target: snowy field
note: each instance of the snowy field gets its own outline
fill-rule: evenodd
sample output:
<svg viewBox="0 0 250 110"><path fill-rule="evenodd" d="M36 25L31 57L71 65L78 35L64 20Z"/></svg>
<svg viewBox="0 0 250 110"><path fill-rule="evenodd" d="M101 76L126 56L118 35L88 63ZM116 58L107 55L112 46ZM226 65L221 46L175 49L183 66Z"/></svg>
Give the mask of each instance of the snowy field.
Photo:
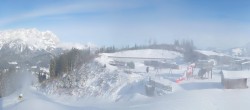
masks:
<svg viewBox="0 0 250 110"><path fill-rule="evenodd" d="M148 73L146 73L146 67L141 60L130 60L135 62L135 69L130 69L131 73L125 73L117 70L122 69L109 64L110 61L114 61L114 59L108 56L117 56L124 55L121 57L125 57L162 58L170 58L174 59L182 56L182 55L170 51L156 50L141 50L139 51L132 51L120 53L108 54L102 54L95 60L102 64L106 64L106 68L110 71L116 71L123 77L126 82L122 81L117 86L113 86L115 91L101 98L85 98L62 96L44 94L33 87L27 87L9 96L0 99L0 103L1 109L8 110L79 110L237 110L235 109L244 110L249 110L250 106L248 103L250 99L250 89L223 89L221 82L221 75L219 70L213 70L213 78L208 78L200 79L193 77L187 80L176 83L176 79L181 77L187 69L188 64L181 65L179 69L173 69L171 74L169 69L165 69L155 70L154 68L150 68ZM149 77L160 85L172 87L172 91L167 91L163 88L157 88L155 97L147 96L145 92L145 83ZM21 92L25 98L21 103L18 99L18 96ZM199 68L194 68L194 77L198 74ZM158 53L158 57L154 55ZM163 57L167 55L171 57ZM250 72L249 70L244 72Z"/></svg>
<svg viewBox="0 0 250 110"><path fill-rule="evenodd" d="M201 80L195 79L191 79L187 81L184 81L178 84L171 82L174 89L173 92L162 96L148 97L142 94L138 93L133 95L129 101L111 102L105 102L105 100L91 99L88 100L84 99L78 99L63 97L56 97L45 95L35 90L35 88L28 88L22 92L24 96L24 101L19 102L17 98L19 92L13 94L13 95L6 97L1 100L2 109L7 110L24 110L28 109L43 110L45 109L50 110L118 110L116 109L123 110L131 109L134 110L164 110L168 109L175 110L192 110L196 109L207 110L233 110L237 109L244 110L248 110L249 106L248 102L250 99L250 89L232 90L227 90L223 89L220 83L220 79L219 75L214 75L214 79L205 79ZM163 73L158 75L162 78L158 80L170 80L176 77L169 77L167 73ZM180 74L176 73L171 76L177 76ZM135 87L134 89L141 88L139 87ZM137 86L143 86L142 84Z"/></svg>

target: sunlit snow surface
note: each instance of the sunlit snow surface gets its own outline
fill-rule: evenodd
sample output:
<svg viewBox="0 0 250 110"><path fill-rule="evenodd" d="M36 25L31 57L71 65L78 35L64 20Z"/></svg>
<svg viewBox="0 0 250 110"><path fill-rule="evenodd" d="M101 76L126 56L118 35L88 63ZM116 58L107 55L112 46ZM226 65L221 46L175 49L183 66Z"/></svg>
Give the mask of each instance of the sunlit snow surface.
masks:
<svg viewBox="0 0 250 110"><path fill-rule="evenodd" d="M229 56L227 55L226 54L217 52L204 50L195 50L198 52L207 56Z"/></svg>
<svg viewBox="0 0 250 110"><path fill-rule="evenodd" d="M215 78L211 80L194 80L184 81L179 84L173 84L175 88L180 88L174 92L163 96L149 97L138 95L130 98L137 98L131 101L113 102L95 99L88 99L90 100L82 99L78 99L63 97L54 97L43 94L37 91L33 88L27 88L26 90L22 91L24 95L24 101L19 103L17 97L19 94L19 92L15 93L10 96L1 99L2 109L7 110L25 110L29 109L42 110L88 110L125 110L129 109L136 110L164 110L168 109L175 110L192 110L196 109L209 110L233 110L237 109L244 110L248 110L250 106L248 103L250 99L250 89L234 90L225 90L221 87L218 76L215 76Z"/></svg>
<svg viewBox="0 0 250 110"><path fill-rule="evenodd" d="M1 109L8 110L249 110L250 106L249 102L250 98L250 89L223 89L221 83L221 79L220 70L213 70L213 79L199 79L193 78L177 83L174 81L181 76L182 76L188 65L181 65L180 69L176 69L172 70L172 74L169 74L169 69L162 69L157 72L151 67L149 74L146 74L145 71L146 66L142 62L138 61L139 62L135 62L135 68L131 74L119 73L125 78L126 82L120 82L114 92L111 93L102 98L83 98L75 96L70 97L50 94L46 94L39 91L33 87L28 87L24 88L9 96L0 99ZM153 80L165 85L170 85L173 87L173 91L162 95L157 95L153 97L149 97L145 95L144 86L144 82L150 75ZM114 71L119 68L109 65L109 62L114 60L108 56L115 55L119 55L119 53L113 54L102 54L95 60L103 64L107 64L107 69ZM154 57L155 52L153 52L150 50L144 50L144 52L140 51L135 51L129 55L139 56L139 54L146 53L149 51L148 54L140 55L143 57ZM18 100L18 95L22 93L24 97L24 101L20 102ZM197 75L199 69L195 69L194 74ZM151 51L154 54L150 54ZM157 51L161 53L163 51ZM128 53L122 53L125 55Z"/></svg>

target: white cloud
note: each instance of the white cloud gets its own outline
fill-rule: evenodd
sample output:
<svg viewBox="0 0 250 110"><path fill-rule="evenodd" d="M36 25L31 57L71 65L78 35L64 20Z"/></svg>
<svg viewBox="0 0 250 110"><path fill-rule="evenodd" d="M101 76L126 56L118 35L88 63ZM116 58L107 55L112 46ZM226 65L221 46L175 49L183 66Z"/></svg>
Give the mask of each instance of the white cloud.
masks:
<svg viewBox="0 0 250 110"><path fill-rule="evenodd" d="M40 17L49 16L54 16L63 14L82 13L104 12L109 12L122 10L127 9L135 8L140 7L144 5L143 3L139 3L133 2L133 3L117 1L108 1L90 2L85 2L81 1L83 2L78 2L55 5L46 6L40 7L30 11L24 13L20 13L15 15L8 16L4 18L0 19L0 26L3 25L18 21Z"/></svg>

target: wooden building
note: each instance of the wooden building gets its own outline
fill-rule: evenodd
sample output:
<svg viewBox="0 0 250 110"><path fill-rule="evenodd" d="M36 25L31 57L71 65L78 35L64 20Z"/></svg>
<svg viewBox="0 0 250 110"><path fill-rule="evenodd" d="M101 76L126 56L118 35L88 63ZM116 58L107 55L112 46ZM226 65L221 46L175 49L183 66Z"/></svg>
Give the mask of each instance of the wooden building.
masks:
<svg viewBox="0 0 250 110"><path fill-rule="evenodd" d="M247 81L250 77L250 71L223 71L221 75L222 75L221 78L221 83L225 89L239 89L248 88Z"/></svg>

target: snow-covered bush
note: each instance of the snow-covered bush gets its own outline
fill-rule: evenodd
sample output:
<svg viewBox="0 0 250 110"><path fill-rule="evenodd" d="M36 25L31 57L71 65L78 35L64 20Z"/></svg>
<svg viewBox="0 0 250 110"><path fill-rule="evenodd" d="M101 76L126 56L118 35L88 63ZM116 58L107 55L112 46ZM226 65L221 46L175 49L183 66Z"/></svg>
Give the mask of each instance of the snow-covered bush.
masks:
<svg viewBox="0 0 250 110"><path fill-rule="evenodd" d="M121 87L121 81L126 80L126 79L120 77L123 77L117 73L119 72L115 71L111 72L107 70L108 69L102 67L102 65L96 62L92 62L82 66L78 71L73 71L73 72L69 74L65 74L57 78L52 78L40 84L38 88L42 91L48 94L61 95L67 95L81 97L107 97L111 94L117 91L118 88Z"/></svg>

